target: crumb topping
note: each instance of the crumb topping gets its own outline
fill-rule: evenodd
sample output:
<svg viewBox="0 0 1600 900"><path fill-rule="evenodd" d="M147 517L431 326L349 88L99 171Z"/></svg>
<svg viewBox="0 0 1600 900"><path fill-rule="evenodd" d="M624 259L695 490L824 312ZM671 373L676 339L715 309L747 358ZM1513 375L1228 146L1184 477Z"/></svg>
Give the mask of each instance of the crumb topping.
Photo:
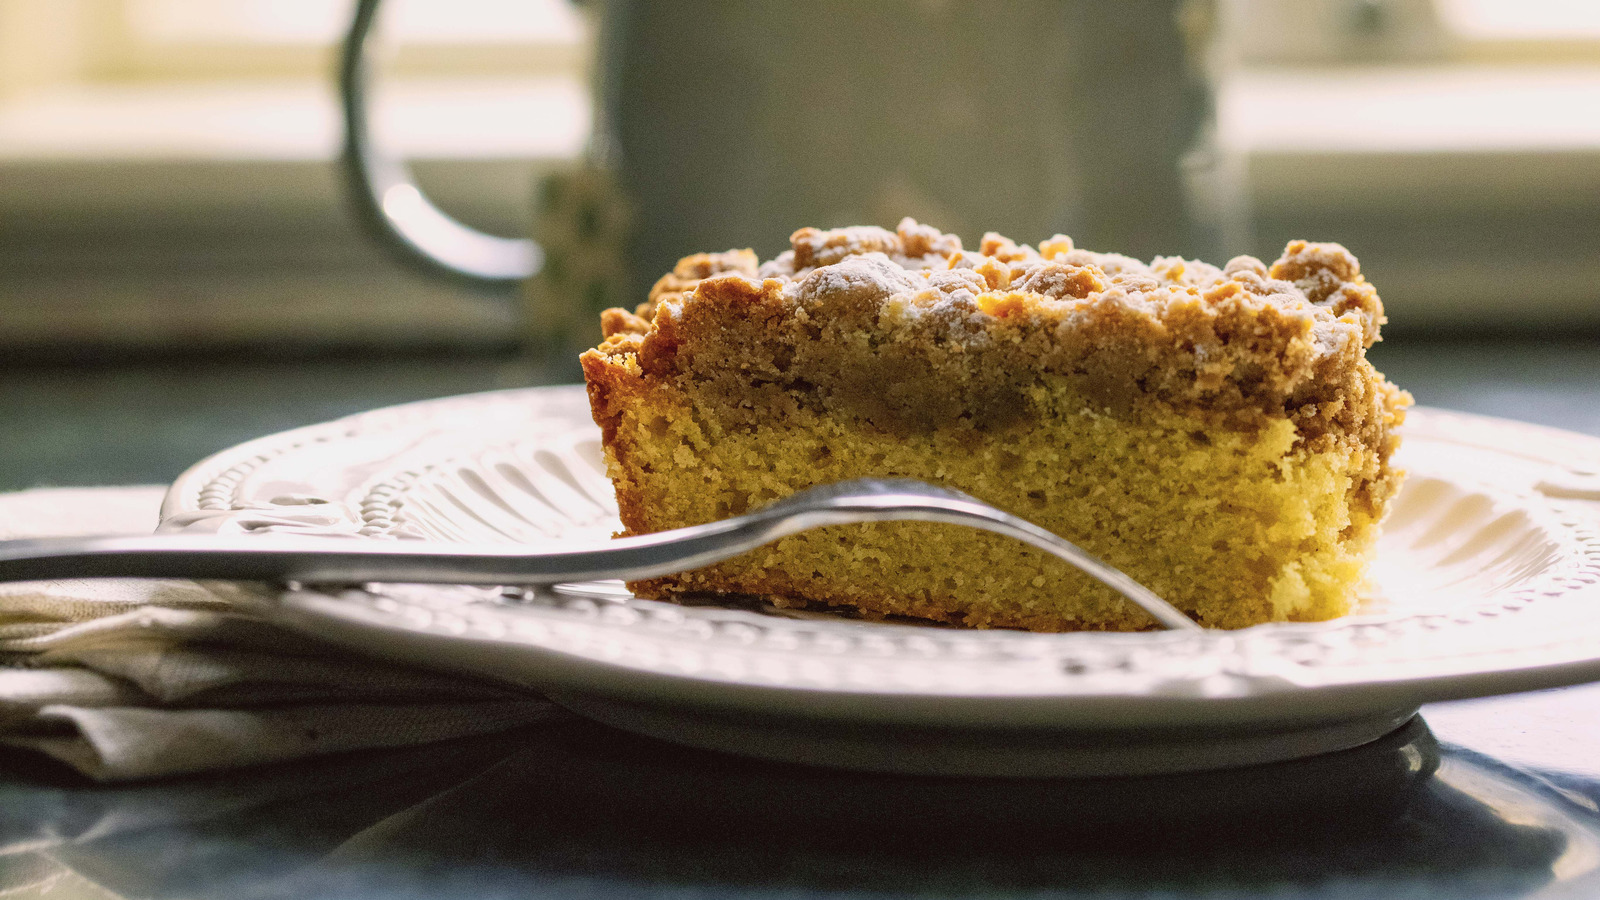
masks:
<svg viewBox="0 0 1600 900"><path fill-rule="evenodd" d="M1057 235L1033 248L992 232L985 235L978 251L963 250L961 239L906 217L894 232L871 225L825 230L802 228L791 236L791 249L762 264L750 249L688 256L658 281L635 315L647 323L661 302L683 302L705 279L737 275L755 282L778 281L772 289L800 303L826 302L835 291L882 301L910 294L910 308L936 316L995 308L1041 320L1062 321L1106 305L1137 309L1159 323L1190 313L1196 297L1219 315L1250 315L1298 322L1316 344L1333 349L1352 339L1367 347L1378 340L1384 317L1379 295L1361 275L1358 260L1340 244L1293 241L1271 266L1251 256L1234 257L1223 268L1178 257L1158 257L1148 264L1124 255L1077 249L1069 237ZM976 306L966 302L992 292L1023 295ZM621 330L638 327L629 320Z"/></svg>
<svg viewBox="0 0 1600 900"><path fill-rule="evenodd" d="M1365 361L1365 349L1379 339L1383 305L1352 254L1339 244L1293 241L1272 264L1244 255L1221 267L1177 257L1159 257L1147 263L1123 255L1084 250L1060 234L1031 247L990 232L972 252L958 238L907 218L894 231L868 226L794 232L789 250L762 264L748 249L690 256L658 281L637 311L608 310L602 322L607 339L595 352L612 363L636 367L645 378L685 378L739 398L754 422L766 400L803 394L825 408L853 413L890 429L933 427L957 417L977 428L993 426L1024 405L1027 388L1042 372L1075 379L1113 411L1137 395L1221 415L1246 426L1264 416L1290 416L1307 439L1331 432L1360 432L1370 443L1387 444L1407 399Z"/></svg>

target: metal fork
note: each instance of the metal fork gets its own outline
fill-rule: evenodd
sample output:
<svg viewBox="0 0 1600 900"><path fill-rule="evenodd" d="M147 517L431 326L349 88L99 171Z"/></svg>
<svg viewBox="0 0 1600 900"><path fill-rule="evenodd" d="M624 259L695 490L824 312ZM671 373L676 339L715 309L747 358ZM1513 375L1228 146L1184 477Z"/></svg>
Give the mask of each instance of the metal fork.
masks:
<svg viewBox="0 0 1600 900"><path fill-rule="evenodd" d="M142 577L321 583L380 582L542 585L608 579L642 580L699 568L742 554L778 539L818 527L884 521L929 521L967 526L1015 538L1070 563L1145 610L1166 629L1199 629L1195 622L1124 573L1057 535L959 492L907 479L858 479L807 489L748 514L698 526L605 541L573 542L553 551L523 552L508 546L407 542L354 544L346 539L280 536L257 537L173 536L32 539L0 542L0 582L63 578Z"/></svg>

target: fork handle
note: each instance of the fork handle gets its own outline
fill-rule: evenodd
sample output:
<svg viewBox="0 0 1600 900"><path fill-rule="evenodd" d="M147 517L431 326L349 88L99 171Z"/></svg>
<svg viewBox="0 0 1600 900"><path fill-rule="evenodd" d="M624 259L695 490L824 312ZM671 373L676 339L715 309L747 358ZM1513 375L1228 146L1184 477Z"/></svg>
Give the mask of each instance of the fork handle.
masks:
<svg viewBox="0 0 1600 900"><path fill-rule="evenodd" d="M573 545L552 552L528 553L506 545L365 542L355 547L348 538L174 536L57 538L0 541L0 582L82 578L176 578L273 582L352 583L375 581L454 584L547 584L615 578L634 580L675 573L739 554L760 544L726 540L720 532L667 542L657 535Z"/></svg>

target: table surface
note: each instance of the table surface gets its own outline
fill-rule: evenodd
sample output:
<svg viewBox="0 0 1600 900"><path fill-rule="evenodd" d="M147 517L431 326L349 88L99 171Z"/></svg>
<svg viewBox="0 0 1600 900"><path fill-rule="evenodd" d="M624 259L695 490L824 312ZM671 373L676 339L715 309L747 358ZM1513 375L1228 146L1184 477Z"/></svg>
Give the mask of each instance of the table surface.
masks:
<svg viewBox="0 0 1600 900"><path fill-rule="evenodd" d="M574 719L478 739L129 786L94 786L22 752L0 752L0 894L12 898L195 897L896 897L901 896L1600 897L1600 685L1425 707L1420 721L1373 745L1312 760L1207 775L1077 781L992 781L856 775L746 760L666 745ZM384 404L569 378L571 371L499 359L166 364L102 369L0 369L0 487L169 481L189 462L244 439ZM1422 402L1600 434L1600 354L1594 341L1392 344L1374 349L1375 361Z"/></svg>

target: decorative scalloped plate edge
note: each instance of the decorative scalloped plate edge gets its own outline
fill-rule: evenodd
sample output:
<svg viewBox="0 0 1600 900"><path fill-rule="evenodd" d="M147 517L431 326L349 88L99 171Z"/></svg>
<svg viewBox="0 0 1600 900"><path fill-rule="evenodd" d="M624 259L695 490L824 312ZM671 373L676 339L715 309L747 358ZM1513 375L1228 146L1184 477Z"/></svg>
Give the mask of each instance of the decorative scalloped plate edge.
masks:
<svg viewBox="0 0 1600 900"><path fill-rule="evenodd" d="M285 592L281 605L285 620L372 652L562 691L606 702L910 727L1124 730L1204 728L1210 735L1383 718L1425 702L1565 685L1600 677L1600 440L1559 430L1454 412L1418 408L1405 427L1413 484L1439 484L1465 515L1501 515L1484 526L1485 540L1529 538L1501 554L1506 569L1537 567L1471 603L1428 610L1379 610L1328 623L1266 625L1237 632L1039 635L869 623L828 616L788 618L760 610L686 607L636 599L614 590L527 593L463 588L386 585ZM163 508L163 529L263 534L292 532L374 539L559 540L563 533L603 534L613 527L608 485L593 460L597 436L580 386L490 392L387 408L252 441L203 460L174 482Z"/></svg>

